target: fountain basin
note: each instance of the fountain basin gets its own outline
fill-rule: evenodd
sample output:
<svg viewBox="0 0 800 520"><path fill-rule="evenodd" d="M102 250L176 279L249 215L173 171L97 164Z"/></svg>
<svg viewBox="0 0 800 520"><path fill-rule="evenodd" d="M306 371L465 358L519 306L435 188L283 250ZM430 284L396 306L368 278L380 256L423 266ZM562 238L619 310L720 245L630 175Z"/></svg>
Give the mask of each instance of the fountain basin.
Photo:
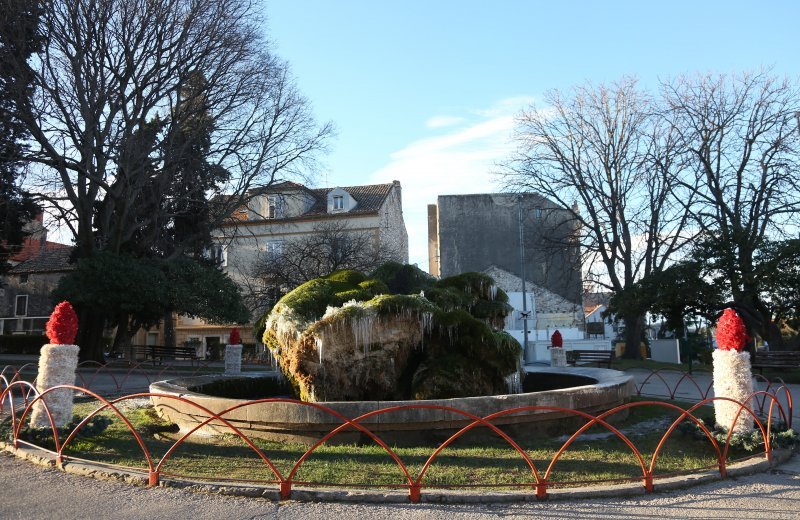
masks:
<svg viewBox="0 0 800 520"><path fill-rule="evenodd" d="M363 419L360 423L387 443L404 445L443 441L461 428L471 423L472 419L438 407L453 408L479 417L514 408L531 406L554 407L581 411L594 415L629 401L635 390L633 378L619 371L595 368L557 368L538 367L529 369L522 388L535 388L537 378L545 389L517 394L430 400L330 402L316 403L351 419L383 409L408 406L413 407L379 413ZM305 403L283 402L264 402L245 405L223 416L247 436L285 442L313 444L343 422L333 414ZM225 410L248 402L247 400L211 396L192 390L218 381L269 377L269 373L251 373L235 376L213 375L189 377L157 382L150 385L150 391L162 395L150 397L160 416L179 425L182 432L188 431L209 418L208 414L193 405L165 396L180 396L217 414ZM571 432L586 421L567 412L547 410L527 410L499 417L491 422L517 440L530 439L539 436ZM349 426L327 442L334 444L364 442L372 442L366 434ZM197 430L200 435L217 435L234 433L217 419ZM481 425L468 433L470 440L482 437L497 439L497 433ZM549 389L561 379L572 385L568 388Z"/></svg>

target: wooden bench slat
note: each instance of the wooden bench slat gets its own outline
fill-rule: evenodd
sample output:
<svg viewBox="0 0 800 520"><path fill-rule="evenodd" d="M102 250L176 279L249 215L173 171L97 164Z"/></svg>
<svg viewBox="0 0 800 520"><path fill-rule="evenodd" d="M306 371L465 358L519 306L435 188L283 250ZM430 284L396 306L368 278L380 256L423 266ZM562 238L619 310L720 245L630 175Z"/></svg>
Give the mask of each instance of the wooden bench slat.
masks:
<svg viewBox="0 0 800 520"><path fill-rule="evenodd" d="M756 352L751 365L755 368L760 368L763 372L763 368L800 368L800 351L769 351L767 352Z"/></svg>
<svg viewBox="0 0 800 520"><path fill-rule="evenodd" d="M597 363L598 365L603 364L607 365L609 369L611 367L611 363L615 358L615 352L612 350L574 350L566 352L569 363L575 366L581 361Z"/></svg>
<svg viewBox="0 0 800 520"><path fill-rule="evenodd" d="M194 365L194 360L198 359L196 355L196 351L194 347L175 347L175 348L159 345L132 345L133 350L137 355L144 355L144 359L151 359L154 365L158 362L162 362L164 358L170 357L175 358L190 359Z"/></svg>

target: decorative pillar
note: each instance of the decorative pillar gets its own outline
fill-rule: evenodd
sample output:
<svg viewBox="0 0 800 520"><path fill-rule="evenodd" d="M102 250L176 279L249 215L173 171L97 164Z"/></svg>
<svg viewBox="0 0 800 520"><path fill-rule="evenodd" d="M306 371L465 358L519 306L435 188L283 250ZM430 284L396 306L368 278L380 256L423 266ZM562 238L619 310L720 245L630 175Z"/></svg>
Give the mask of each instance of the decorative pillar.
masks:
<svg viewBox="0 0 800 520"><path fill-rule="evenodd" d="M712 353L713 363L713 381L715 397L724 397L737 401L752 409L750 396L753 392L752 372L749 352L742 350L748 338L744 323L735 310L728 308L724 312L717 325L716 337L718 348ZM739 414L740 404L724 400L715 400L714 404L715 410L715 418L717 425L737 433L747 433L753 431L753 419L749 412L743 409ZM739 417L734 424L738 412Z"/></svg>
<svg viewBox="0 0 800 520"><path fill-rule="evenodd" d="M79 347L73 344L77 335L78 323L77 315L69 302L64 301L57 305L46 325L46 333L51 343L44 345L41 349L37 379L37 389L41 392L58 385L74 385L78 360ZM61 429L72 420L73 400L73 389L59 389L51 392L34 404L30 425L37 428L50 428L50 424L44 404L46 403L56 427Z"/></svg>
<svg viewBox="0 0 800 520"><path fill-rule="evenodd" d="M242 346L238 328L233 328L229 336L229 344L226 345L225 352L225 374L241 374Z"/></svg>
<svg viewBox="0 0 800 520"><path fill-rule="evenodd" d="M559 330L556 330L551 337L551 345L550 349L551 361L551 367L566 367L566 356L563 347L563 339Z"/></svg>

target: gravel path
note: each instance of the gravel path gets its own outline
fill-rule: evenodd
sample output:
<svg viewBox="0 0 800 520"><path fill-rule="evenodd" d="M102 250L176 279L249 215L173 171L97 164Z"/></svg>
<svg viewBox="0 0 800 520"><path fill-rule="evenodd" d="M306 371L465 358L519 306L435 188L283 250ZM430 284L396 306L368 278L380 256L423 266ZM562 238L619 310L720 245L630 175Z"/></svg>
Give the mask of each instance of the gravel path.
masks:
<svg viewBox="0 0 800 520"><path fill-rule="evenodd" d="M671 492L635 498L492 505L366 504L344 504L288 502L278 503L261 500L202 494L167 488L142 488L116 482L95 480L40 467L2 452L0 456L0 519L83 519L87 518L136 519L147 518L236 519L269 518L313 519L324 518L395 519L418 518L451 520L455 517L472 519L531 517L549 519L561 518L600 519L663 518L719 518L788 520L800 518L800 456L772 472L718 482L679 492Z"/></svg>

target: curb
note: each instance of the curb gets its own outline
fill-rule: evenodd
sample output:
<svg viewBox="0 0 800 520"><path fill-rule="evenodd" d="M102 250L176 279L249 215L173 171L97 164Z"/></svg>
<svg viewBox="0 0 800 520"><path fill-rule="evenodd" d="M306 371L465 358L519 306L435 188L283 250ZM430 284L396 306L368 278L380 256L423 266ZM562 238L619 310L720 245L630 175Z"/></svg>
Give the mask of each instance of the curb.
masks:
<svg viewBox="0 0 800 520"><path fill-rule="evenodd" d="M67 461L58 467L54 453L26 447L15 448L10 444L0 440L0 449L38 465L59 469L67 473L103 480L117 481L143 487L148 485L148 477L146 473L135 472L105 464L85 461ZM323 490L299 487L292 487L291 501L304 501L354 503L410 503L407 491L341 490ZM206 482L161 478L159 486L202 493L253 498L261 498L276 502L281 500L277 484L269 487L255 485ZM494 491L474 492L450 490L425 491L420 497L420 503L472 504L482 504L538 501L533 486L529 493ZM548 490L547 501L562 501L620 497L624 498L648 495L642 483L625 483L621 484ZM771 462L762 458L753 458L727 467L727 478L733 478L764 472L791 460L793 453L792 449L775 449ZM709 470L692 474L656 479L654 485L654 493L667 492L722 480L718 471Z"/></svg>

